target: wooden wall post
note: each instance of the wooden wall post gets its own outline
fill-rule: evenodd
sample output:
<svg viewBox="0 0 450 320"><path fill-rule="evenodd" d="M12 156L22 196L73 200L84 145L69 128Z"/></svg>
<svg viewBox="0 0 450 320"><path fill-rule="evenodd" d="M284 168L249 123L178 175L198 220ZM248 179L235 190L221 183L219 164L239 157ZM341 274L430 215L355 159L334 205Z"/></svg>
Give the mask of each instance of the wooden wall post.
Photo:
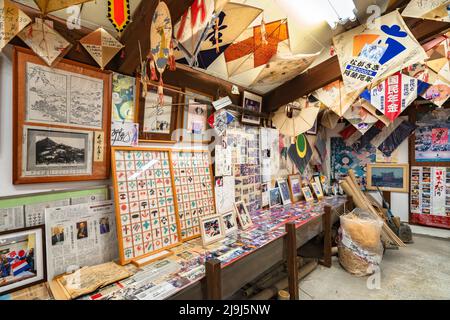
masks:
<svg viewBox="0 0 450 320"><path fill-rule="evenodd" d="M298 272L297 257L296 231L295 223L291 222L285 225L286 230L287 234L286 236L287 264L289 291L291 301L292 300L299 300Z"/></svg>
<svg viewBox="0 0 450 320"><path fill-rule="evenodd" d="M206 261L205 265L206 285L206 290L207 300L222 300L222 285L221 268L221 264L220 260L216 259L211 259Z"/></svg>
<svg viewBox="0 0 450 320"><path fill-rule="evenodd" d="M347 195L347 199L344 210L348 210L349 212L353 211L354 207L353 197L349 195ZM345 212L344 213L345 215Z"/></svg>
<svg viewBox="0 0 450 320"><path fill-rule="evenodd" d="M331 206L325 206L324 209L324 213L322 216L322 220L324 236L323 259L320 263L326 267L330 268L332 264L332 230L331 232L332 226L332 210Z"/></svg>

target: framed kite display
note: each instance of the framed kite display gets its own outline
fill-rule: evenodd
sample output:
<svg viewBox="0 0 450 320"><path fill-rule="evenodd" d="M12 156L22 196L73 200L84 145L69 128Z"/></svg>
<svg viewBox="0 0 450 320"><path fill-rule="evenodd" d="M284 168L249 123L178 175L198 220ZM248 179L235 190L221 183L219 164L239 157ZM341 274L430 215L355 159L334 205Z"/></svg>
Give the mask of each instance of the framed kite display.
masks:
<svg viewBox="0 0 450 320"><path fill-rule="evenodd" d="M171 152L167 149L131 148L117 147L112 149L113 180L116 209L116 217L117 221L120 263L124 265L136 259L146 257L180 244L180 228L177 216L171 160Z"/></svg>
<svg viewBox="0 0 450 320"><path fill-rule="evenodd" d="M181 89L165 85L164 90L164 104L160 104L156 85L149 85L144 89L141 84L140 79L136 79L136 83L137 91L140 95L137 104L136 118L135 122L139 123L139 140L146 142L164 142L175 143L176 141L172 135L174 131L178 128L178 105L180 102L180 95L175 91L180 91ZM142 94L142 90L147 90L146 95Z"/></svg>
<svg viewBox="0 0 450 320"><path fill-rule="evenodd" d="M181 240L186 241L201 236L200 223L201 218L215 214L215 198L213 186L214 180L212 173L211 159L207 151L182 151L172 151L172 160L175 188L177 197L178 211L178 215L180 223Z"/></svg>
<svg viewBox="0 0 450 320"><path fill-rule="evenodd" d="M52 69L45 65L31 50L15 47L14 53L13 80L14 129L13 152L13 184L22 184L94 180L108 179L110 174L110 153L107 147L110 135L111 73L100 71L96 68L68 60L61 60Z"/></svg>

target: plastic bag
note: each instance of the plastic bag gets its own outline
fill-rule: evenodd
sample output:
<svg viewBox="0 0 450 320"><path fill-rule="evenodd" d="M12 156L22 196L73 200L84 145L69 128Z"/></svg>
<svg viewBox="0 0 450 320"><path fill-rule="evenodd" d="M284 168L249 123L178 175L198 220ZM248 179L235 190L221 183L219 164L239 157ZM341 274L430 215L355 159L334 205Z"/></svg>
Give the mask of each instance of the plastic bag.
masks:
<svg viewBox="0 0 450 320"><path fill-rule="evenodd" d="M340 239L338 248L339 260L344 269L353 274L360 276L372 275L381 262L383 253L383 246L380 238L383 224L383 221L379 218L375 218L370 214L358 208L346 215L340 217L341 226L339 231Z"/></svg>

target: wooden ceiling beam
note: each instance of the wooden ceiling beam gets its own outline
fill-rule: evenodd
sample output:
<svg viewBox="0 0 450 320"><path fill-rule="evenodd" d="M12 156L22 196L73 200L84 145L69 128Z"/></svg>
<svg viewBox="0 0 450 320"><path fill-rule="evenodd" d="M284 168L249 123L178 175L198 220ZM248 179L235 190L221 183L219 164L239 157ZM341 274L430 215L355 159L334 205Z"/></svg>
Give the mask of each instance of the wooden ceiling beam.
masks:
<svg viewBox="0 0 450 320"><path fill-rule="evenodd" d="M268 113L276 110L280 107L289 103L316 90L341 78L341 71L337 56L335 56L310 69L291 80L271 91L264 96L264 111ZM403 18L415 37L421 44L425 43L435 36L443 33L449 30L449 24L444 22L411 18Z"/></svg>
<svg viewBox="0 0 450 320"><path fill-rule="evenodd" d="M142 50L142 55L145 57L148 53L150 49L150 31L152 18L158 4L158 1L154 0L143 0L137 8L133 16L132 22L126 29L122 36L121 41L125 47L125 58L121 59L116 57L112 65L117 65L116 69L121 73L129 75L133 75L140 64L139 42ZM192 4L195 0L187 0L183 1L175 0L165 0L171 14L172 22L174 26L184 13Z"/></svg>

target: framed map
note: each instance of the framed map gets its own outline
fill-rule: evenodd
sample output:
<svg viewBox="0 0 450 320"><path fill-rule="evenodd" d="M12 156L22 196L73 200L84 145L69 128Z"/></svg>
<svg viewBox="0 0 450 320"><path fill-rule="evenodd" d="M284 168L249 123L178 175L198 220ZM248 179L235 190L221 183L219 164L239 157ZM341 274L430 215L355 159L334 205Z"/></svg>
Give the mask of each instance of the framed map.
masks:
<svg viewBox="0 0 450 320"><path fill-rule="evenodd" d="M119 255L121 264L126 264L135 259L145 257L175 246L180 242L178 221L176 215L174 187L171 170L171 155L168 149L129 148L124 147L112 147L112 154L114 191L116 207L116 218L118 227Z"/></svg>
<svg viewBox="0 0 450 320"><path fill-rule="evenodd" d="M67 60L60 60L53 68L49 68L31 50L15 47L14 52L13 86L14 106L14 148L13 152L14 162L13 174L14 184L41 183L71 181L100 180L109 178L110 170L110 154L108 146L110 134L110 113L111 97L110 92L111 74L90 66Z"/></svg>
<svg viewBox="0 0 450 320"><path fill-rule="evenodd" d="M201 236L200 222L201 218L215 214L215 198L213 188L213 178L211 166L211 160L207 151L173 151L172 156L174 177L178 206L178 214L180 222L181 239L184 241Z"/></svg>

